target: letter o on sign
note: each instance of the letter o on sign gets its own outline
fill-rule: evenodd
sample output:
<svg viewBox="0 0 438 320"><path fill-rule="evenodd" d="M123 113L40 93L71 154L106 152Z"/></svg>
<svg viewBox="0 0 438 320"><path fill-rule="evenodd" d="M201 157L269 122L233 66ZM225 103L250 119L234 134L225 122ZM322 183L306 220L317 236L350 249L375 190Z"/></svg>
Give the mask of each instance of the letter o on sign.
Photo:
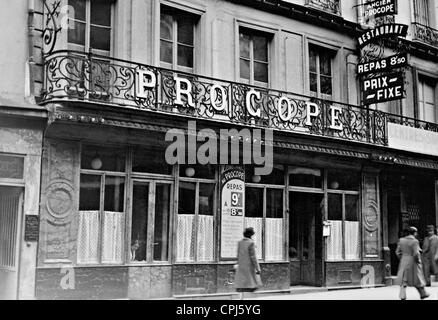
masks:
<svg viewBox="0 0 438 320"><path fill-rule="evenodd" d="M292 117L292 107L290 101L287 97L280 97L278 100L277 105L277 109L279 118L283 121L285 122L289 121ZM283 103L286 103L287 109L287 111L286 116L283 115L282 108Z"/></svg>
<svg viewBox="0 0 438 320"><path fill-rule="evenodd" d="M214 84L210 89L210 98L212 107L217 111L224 111L226 107L226 94L225 89L221 86L217 84ZM219 107L217 104L218 94L217 90L218 91L219 89L222 98L221 100L221 104Z"/></svg>

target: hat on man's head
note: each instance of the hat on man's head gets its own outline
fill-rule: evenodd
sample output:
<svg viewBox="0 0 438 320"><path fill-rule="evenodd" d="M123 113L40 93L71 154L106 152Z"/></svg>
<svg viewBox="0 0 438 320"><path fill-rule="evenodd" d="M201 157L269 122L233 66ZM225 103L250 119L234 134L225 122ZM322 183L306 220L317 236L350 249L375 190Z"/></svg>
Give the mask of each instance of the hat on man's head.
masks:
<svg viewBox="0 0 438 320"><path fill-rule="evenodd" d="M248 237L248 238L254 235L255 233L254 229L255 228L249 227L245 229L243 235L245 236L243 237Z"/></svg>
<svg viewBox="0 0 438 320"><path fill-rule="evenodd" d="M433 225L427 225L426 229L429 231L430 230L435 231L435 226Z"/></svg>
<svg viewBox="0 0 438 320"><path fill-rule="evenodd" d="M418 229L416 227L412 226L411 225L408 229L409 234L415 234L413 233L418 232Z"/></svg>

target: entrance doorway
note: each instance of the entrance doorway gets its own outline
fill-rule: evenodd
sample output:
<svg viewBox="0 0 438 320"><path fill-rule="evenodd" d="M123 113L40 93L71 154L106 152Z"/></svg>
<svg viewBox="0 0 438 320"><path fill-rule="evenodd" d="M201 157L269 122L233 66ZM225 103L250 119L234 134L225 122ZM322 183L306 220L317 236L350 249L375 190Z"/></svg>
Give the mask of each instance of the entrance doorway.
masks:
<svg viewBox="0 0 438 320"><path fill-rule="evenodd" d="M303 285L322 286L323 282L323 248L322 225L323 202L324 194L300 192L289 192L289 255L291 262L291 285Z"/></svg>
<svg viewBox="0 0 438 320"><path fill-rule="evenodd" d="M156 261L169 261L169 244L168 244L170 225L170 216L172 200L172 183L164 181L144 180L134 180L132 188L131 242L130 257L131 263L139 262L148 263Z"/></svg>
<svg viewBox="0 0 438 320"><path fill-rule="evenodd" d="M22 188L16 187L12 187L0 186L0 300L12 300L18 298L18 277L20 232L23 195Z"/></svg>

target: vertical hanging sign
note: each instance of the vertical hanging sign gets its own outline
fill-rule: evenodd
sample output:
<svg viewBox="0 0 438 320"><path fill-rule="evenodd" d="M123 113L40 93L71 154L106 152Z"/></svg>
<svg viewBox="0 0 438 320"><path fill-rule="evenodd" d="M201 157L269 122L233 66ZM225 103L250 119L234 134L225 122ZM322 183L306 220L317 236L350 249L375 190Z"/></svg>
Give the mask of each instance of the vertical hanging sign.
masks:
<svg viewBox="0 0 438 320"><path fill-rule="evenodd" d="M242 237L244 225L244 215L245 177L245 173L243 169L233 168L224 171L221 177L221 258L228 259L235 259L237 256L237 243Z"/></svg>

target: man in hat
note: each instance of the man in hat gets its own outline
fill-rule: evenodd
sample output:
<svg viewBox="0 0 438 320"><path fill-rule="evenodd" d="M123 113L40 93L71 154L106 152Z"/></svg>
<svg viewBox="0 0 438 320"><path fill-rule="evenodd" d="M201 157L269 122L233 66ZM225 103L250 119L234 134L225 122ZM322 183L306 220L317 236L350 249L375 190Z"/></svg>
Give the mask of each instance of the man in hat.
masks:
<svg viewBox="0 0 438 320"><path fill-rule="evenodd" d="M397 280L400 285L400 300L406 300L406 286L414 286L418 291L422 300L430 296L424 289L425 283L422 267L421 256L421 251L419 242L416 238L417 234L417 228L413 227L409 227L408 232L410 234L400 239L396 251L396 253L400 260L399 268L397 276Z"/></svg>
<svg viewBox="0 0 438 320"><path fill-rule="evenodd" d="M438 252L438 237L435 233L435 227L432 225L427 225L427 231L428 235L425 238L423 244L423 266L424 274L427 286L431 286L431 280L430 276L438 274L438 267L436 259Z"/></svg>

